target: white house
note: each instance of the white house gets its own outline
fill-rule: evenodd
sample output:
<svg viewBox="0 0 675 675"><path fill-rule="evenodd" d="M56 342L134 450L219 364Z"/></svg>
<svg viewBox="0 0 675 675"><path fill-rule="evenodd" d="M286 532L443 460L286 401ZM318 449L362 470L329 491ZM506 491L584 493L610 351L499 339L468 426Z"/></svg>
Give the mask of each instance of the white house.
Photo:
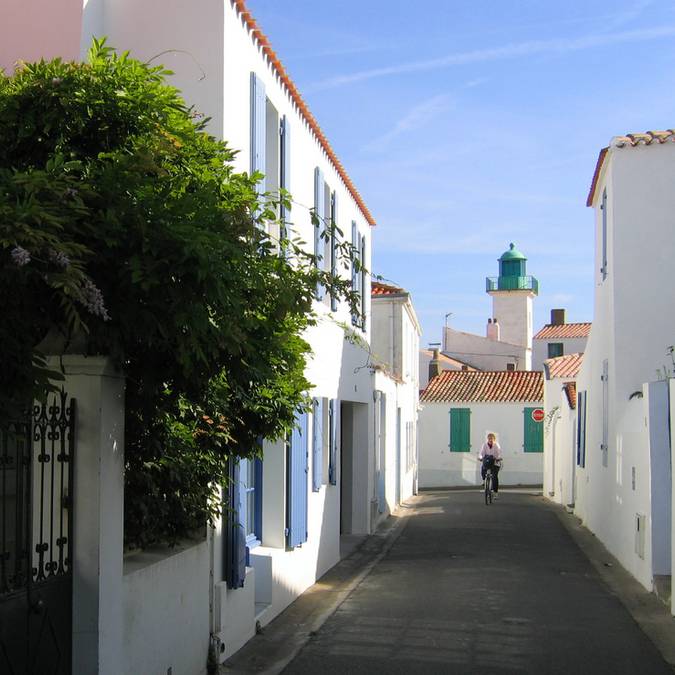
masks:
<svg viewBox="0 0 675 675"><path fill-rule="evenodd" d="M381 373L370 360L372 332L370 278L352 264L351 269L331 268L349 278L360 297L362 318L325 294L316 307L320 320L306 335L313 351L306 375L312 385L313 410L298 417L298 429L285 441L264 444L262 461L243 461L232 467L234 494L223 498L238 507L236 521L223 520L205 539L172 549L145 551L124 557L121 544L122 493L109 494L105 523L114 526L115 536L105 543L109 574L91 583L93 620L74 630L74 672L199 674L204 670L209 645L216 645L220 660L227 658L339 560L341 535L371 533L385 512L413 491L415 468L415 428L419 326L408 298L391 299L400 310L401 342L390 333L395 359L384 358ZM68 4L59 20L42 26L32 2L16 3L17 18L13 39L0 39L2 64L8 67L20 58L84 55L93 36L107 36L110 45L141 60L163 64L174 72L171 81L197 110L210 118L208 130L237 150L235 170L265 174L259 189L274 193L284 187L293 197L292 209L280 213L291 236L306 242L325 267L334 266L333 241L324 241L311 219L312 209L323 223L337 223L366 269L370 269L373 218L309 109L243 0L207 0L198 7L180 0L166 0L159 11L155 0L86 0ZM115 437L115 471L121 471L122 439ZM377 501L381 481L385 486L385 505ZM29 29L46 38L37 48ZM388 438L381 453L376 432ZM108 481L118 489L122 479Z"/></svg>
<svg viewBox="0 0 675 675"><path fill-rule="evenodd" d="M670 580L671 569L672 477L671 446L668 426L669 398L667 378L673 375L672 346L675 342L674 293L670 268L675 257L675 241L672 220L675 209L675 130L617 136L600 152L587 202L595 211L595 283L594 318L581 369L577 377L578 413L581 426L576 473L575 512L619 560L649 591Z"/></svg>
<svg viewBox="0 0 675 675"><path fill-rule="evenodd" d="M576 377L583 359L583 354L570 354L544 361L544 408L545 414L544 437L544 465L543 488L544 494L557 503L570 507L574 507L575 497L575 474L577 443L576 431L577 413Z"/></svg>
<svg viewBox="0 0 675 675"><path fill-rule="evenodd" d="M539 370L543 368L545 360L565 355L584 352L591 326L591 322L565 323L565 309L552 309L551 314L551 322L545 325L533 336L533 370Z"/></svg>
<svg viewBox="0 0 675 675"><path fill-rule="evenodd" d="M499 277L486 277L486 291L492 298L492 314L488 321L485 337L456 330L446 325L443 331L443 354L466 363L480 370L530 370L532 366L533 302L538 293L538 280L527 274L526 266L527 258L511 243L509 248L499 259Z"/></svg>
<svg viewBox="0 0 675 675"><path fill-rule="evenodd" d="M421 396L422 407L419 418L419 487L424 488L466 486L480 484L478 453L489 432L495 433L503 452L504 462L499 481L504 485L541 485L543 465L543 374L537 371L444 371L431 380Z"/></svg>
<svg viewBox="0 0 675 675"><path fill-rule="evenodd" d="M432 349L420 349L419 354L419 359L420 389L424 389L428 383L430 379L443 370L476 370L478 369L465 363L457 359L454 359L440 352L440 348Z"/></svg>
<svg viewBox="0 0 675 675"><path fill-rule="evenodd" d="M373 495L377 509L376 523L387 516L404 500L416 493L418 464L417 437L419 394L418 352L421 328L415 312L410 294L404 289L378 282L372 282L371 296L372 336L371 344L373 369L375 408L375 448L376 478Z"/></svg>

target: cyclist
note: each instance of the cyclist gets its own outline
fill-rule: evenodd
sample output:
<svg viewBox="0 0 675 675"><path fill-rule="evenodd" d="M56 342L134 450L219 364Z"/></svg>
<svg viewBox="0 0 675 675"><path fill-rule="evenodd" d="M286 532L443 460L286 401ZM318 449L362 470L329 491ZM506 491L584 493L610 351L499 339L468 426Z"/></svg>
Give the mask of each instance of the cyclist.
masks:
<svg viewBox="0 0 675 675"><path fill-rule="evenodd" d="M483 445L479 453L479 459L481 462L481 475L484 482L488 466L492 469L493 477L493 491L496 498L499 486L498 475L502 458L502 453L499 445L496 440L496 435L493 433L487 433L487 440Z"/></svg>

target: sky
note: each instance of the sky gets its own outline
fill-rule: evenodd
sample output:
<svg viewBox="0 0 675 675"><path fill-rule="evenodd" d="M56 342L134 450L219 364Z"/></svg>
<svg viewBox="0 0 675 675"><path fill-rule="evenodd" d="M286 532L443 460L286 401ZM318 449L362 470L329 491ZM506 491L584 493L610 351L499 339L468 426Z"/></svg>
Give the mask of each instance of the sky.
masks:
<svg viewBox="0 0 675 675"><path fill-rule="evenodd" d="M535 300L534 331L548 322L551 308L566 307L568 321L588 321L593 319L593 212L585 204L598 153L616 135L675 127L675 2L642 0L565 0L428 0L424 3L407 0L247 0L250 9L295 82L378 224L373 231L373 272L410 291L423 330L422 345L440 341L444 322L459 330L483 334L492 303L485 291L485 277L498 275L498 257L513 243L528 257L528 272L539 280L540 294Z"/></svg>

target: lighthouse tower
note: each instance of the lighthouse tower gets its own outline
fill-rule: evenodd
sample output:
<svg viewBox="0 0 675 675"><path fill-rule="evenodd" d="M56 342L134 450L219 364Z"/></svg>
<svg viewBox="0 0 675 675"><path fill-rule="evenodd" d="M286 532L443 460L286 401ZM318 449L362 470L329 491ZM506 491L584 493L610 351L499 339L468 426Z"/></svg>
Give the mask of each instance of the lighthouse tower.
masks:
<svg viewBox="0 0 675 675"><path fill-rule="evenodd" d="M509 248L499 259L499 276L486 278L486 291L493 299L493 320L499 323L499 341L521 346L527 349L527 369L531 369L531 356L533 333L533 300L538 293L538 280L526 274L526 257L511 243Z"/></svg>

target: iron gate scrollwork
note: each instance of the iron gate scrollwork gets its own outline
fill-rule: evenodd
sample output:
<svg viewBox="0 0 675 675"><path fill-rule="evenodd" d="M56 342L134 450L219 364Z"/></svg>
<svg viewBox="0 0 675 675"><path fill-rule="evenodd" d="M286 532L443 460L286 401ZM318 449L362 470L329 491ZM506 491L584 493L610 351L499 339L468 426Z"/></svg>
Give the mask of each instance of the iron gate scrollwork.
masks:
<svg viewBox="0 0 675 675"><path fill-rule="evenodd" d="M71 671L72 613L74 450L75 442L75 401L62 392L38 404L23 418L0 426L0 673L11 675L69 675Z"/></svg>

